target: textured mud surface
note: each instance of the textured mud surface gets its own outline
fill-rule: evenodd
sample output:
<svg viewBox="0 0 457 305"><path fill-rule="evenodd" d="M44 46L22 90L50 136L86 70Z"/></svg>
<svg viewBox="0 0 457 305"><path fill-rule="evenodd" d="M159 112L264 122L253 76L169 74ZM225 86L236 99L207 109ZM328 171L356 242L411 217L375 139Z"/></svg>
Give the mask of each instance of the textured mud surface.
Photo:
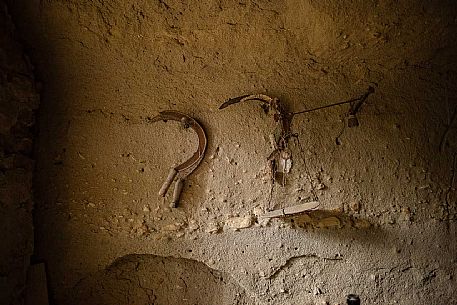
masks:
<svg viewBox="0 0 457 305"><path fill-rule="evenodd" d="M244 291L227 275L209 268L202 263L190 260L169 257L167 258L148 255L130 255L116 260L110 267L82 280L69 294L69 304L84 304L89 298L92 305L130 304L240 304L254 304L251 300L247 299Z"/></svg>
<svg viewBox="0 0 457 305"><path fill-rule="evenodd" d="M20 304L24 296L24 289L26 278L26 273L32 252L33 240L32 209L33 204L32 195L32 174L34 163L31 157L33 144L34 111L38 106L39 100L31 67L21 47L18 43L16 34L4 3L0 1L0 233L0 304Z"/></svg>
<svg viewBox="0 0 457 305"><path fill-rule="evenodd" d="M358 293L366 304L425 304L431 296L443 304L455 304L457 243L456 238L456 121L456 8L452 2L392 1L171 1L77 1L51 0L43 1L8 1L43 84L37 174L36 254L48 263L51 289L57 304L68 304L67 295L84 278L109 274L115 259L134 253L190 258L231 276L257 304L340 304L347 293ZM292 128L299 138L290 142L294 163L284 188L275 185L270 206L276 208L291 206L318 197L321 210L304 215L265 222L256 217L269 208L270 180L266 159L271 151L269 136L275 125L257 103L240 104L217 110L227 98L256 92L278 97L293 112L359 96L371 85L376 90L359 112L360 127L343 129L348 106L336 107L295 117ZM191 155L197 144L196 135L172 122L150 124L147 119L168 108L194 116L205 126L209 139L208 152L200 167L187 180L179 210L168 209L170 198L156 195L171 166ZM110 281L107 291L114 290L115 282ZM145 298L130 302L149 304ZM128 283L133 290L142 288L134 283ZM137 275L147 278L145 270Z"/></svg>

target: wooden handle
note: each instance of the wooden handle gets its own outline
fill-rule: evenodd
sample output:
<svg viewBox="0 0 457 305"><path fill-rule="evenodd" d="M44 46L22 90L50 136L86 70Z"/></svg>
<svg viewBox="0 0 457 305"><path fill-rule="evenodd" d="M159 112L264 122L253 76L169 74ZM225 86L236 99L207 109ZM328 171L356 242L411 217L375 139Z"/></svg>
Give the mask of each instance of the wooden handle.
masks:
<svg viewBox="0 0 457 305"><path fill-rule="evenodd" d="M184 180L180 178L179 178L175 186L173 194L173 199L171 204L171 208L175 208L179 205L178 204L183 187L184 183Z"/></svg>
<svg viewBox="0 0 457 305"><path fill-rule="evenodd" d="M171 184L176 176L178 172L175 168L171 168L167 178L163 185L162 186L159 192L159 195L165 197L165 195L167 192Z"/></svg>
<svg viewBox="0 0 457 305"><path fill-rule="evenodd" d="M294 206L288 207L283 210L285 215L291 215L301 213L306 211L313 210L318 208L320 204L318 201L312 201L307 203L299 204Z"/></svg>

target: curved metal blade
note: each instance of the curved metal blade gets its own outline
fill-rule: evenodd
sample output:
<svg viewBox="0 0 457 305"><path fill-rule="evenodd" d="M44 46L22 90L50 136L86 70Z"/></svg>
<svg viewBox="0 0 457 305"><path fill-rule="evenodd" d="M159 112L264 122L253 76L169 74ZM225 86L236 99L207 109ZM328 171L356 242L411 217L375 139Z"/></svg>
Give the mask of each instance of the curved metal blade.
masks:
<svg viewBox="0 0 457 305"><path fill-rule="evenodd" d="M185 175L179 175L183 178L189 175L199 164L202 160L207 146L207 138L204 130L202 126L193 118L185 114L178 111L169 110L160 112L158 116L154 117L151 121L154 122L162 120L163 121L171 120L176 121L183 123L194 130L197 134L199 141L198 147L195 153L187 160L174 168L179 173L186 171Z"/></svg>
<svg viewBox="0 0 457 305"><path fill-rule="evenodd" d="M253 95L245 95L238 97L229 99L220 106L219 109L223 109L233 104L234 104L251 100L257 100L264 103L270 104L273 99L270 97L266 95L260 94L255 94Z"/></svg>

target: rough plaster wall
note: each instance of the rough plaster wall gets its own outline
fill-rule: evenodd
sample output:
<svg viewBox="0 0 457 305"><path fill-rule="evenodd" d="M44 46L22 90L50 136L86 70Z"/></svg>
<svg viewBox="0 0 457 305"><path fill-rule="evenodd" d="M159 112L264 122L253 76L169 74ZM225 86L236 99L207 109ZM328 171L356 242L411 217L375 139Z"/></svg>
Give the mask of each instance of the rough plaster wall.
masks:
<svg viewBox="0 0 457 305"><path fill-rule="evenodd" d="M53 296L58 304L64 304L82 278L88 281L118 258L134 253L191 258L230 274L258 304L313 304L342 302L346 293L360 293L365 304L429 304L455 304L456 277L456 133L451 121L456 109L456 10L451 1L343 1L175 1L171 0L105 1L9 1L44 84L37 176L37 256L47 261ZM280 208L311 199L312 186L316 187L322 211L261 224L255 217L267 208L270 189L266 158L270 152L268 137L274 122L254 103L239 104L221 111L216 108L227 98L254 92L278 96L292 111L319 106L361 94L370 84L377 89L360 111L360 127L344 130L338 146L335 140L342 128L346 107L338 107L297 117L293 125L303 149L293 144L294 165L285 188L275 188L272 204ZM172 163L193 153L197 137L173 123L148 124L146 119L167 108L186 112L202 122L209 136L208 156L187 182L179 210L167 209L170 198L159 198L157 193ZM236 231L228 227L235 216L253 219L249 228Z"/></svg>
<svg viewBox="0 0 457 305"><path fill-rule="evenodd" d="M87 304L88 295L90 295L90 304L167 304L171 305L192 304L236 304L240 305L255 304L251 298L247 297L243 289L228 275L210 268L203 263L181 258L162 257L151 255L128 255L117 260L109 267L79 282L67 300L69 305Z"/></svg>
<svg viewBox="0 0 457 305"><path fill-rule="evenodd" d="M29 264L33 246L32 202L32 174L34 163L31 157L32 151L33 137L34 111L38 106L39 99L36 93L35 83L29 63L16 39L14 29L4 3L0 1L0 233L0 304L21 304L25 285L27 268Z"/></svg>

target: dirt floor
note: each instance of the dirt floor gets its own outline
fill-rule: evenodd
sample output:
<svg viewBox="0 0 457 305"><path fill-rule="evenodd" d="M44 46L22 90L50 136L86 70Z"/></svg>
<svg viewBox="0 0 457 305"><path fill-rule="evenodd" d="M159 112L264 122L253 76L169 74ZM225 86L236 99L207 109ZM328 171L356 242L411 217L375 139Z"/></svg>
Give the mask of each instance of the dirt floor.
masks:
<svg viewBox="0 0 457 305"><path fill-rule="evenodd" d="M456 180L457 150L456 114L457 74L457 6L451 1L317 1L217 0L193 1L161 0L109 1L93 0L6 1L27 51L43 84L35 179L35 257L47 263L51 295L56 304L113 304L334 304L343 304L348 293L360 294L363 304L457 304ZM347 128L348 104L294 116L291 128L297 136L289 141L293 164L284 188L276 184L272 190L267 159L271 152L270 136L275 130L274 120L255 102L242 103L218 110L224 100L246 94L261 93L279 98L290 112L308 109L360 96L371 85L375 90L358 112L359 127ZM157 112L170 109L186 113L200 121L208 134L208 150L200 167L186 180L179 208L170 210L171 193L164 198L157 194L171 166L191 156L197 145L197 135L175 122L150 122ZM259 216L268 210L289 207L318 198L319 211L267 221ZM178 273L197 285L185 292L179 291Z"/></svg>

